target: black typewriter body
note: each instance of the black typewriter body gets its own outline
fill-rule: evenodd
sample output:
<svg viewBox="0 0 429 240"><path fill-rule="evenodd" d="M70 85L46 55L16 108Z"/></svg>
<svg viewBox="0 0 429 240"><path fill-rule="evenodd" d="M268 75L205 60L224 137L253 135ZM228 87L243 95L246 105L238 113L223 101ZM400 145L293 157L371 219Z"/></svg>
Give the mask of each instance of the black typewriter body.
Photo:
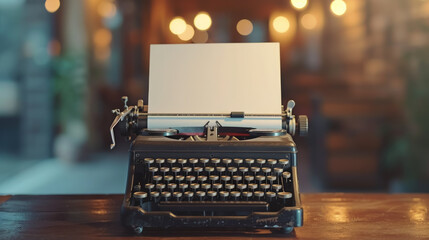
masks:
<svg viewBox="0 0 429 240"><path fill-rule="evenodd" d="M122 207L122 223L136 232L141 232L145 228L157 227L170 228L178 227L267 228L288 231L303 225L303 213L299 194L296 163L296 148L291 136L287 134L279 137L263 136L243 140L221 141L190 141L173 139L161 136L138 136L131 145L129 168L126 191ZM138 192L144 192L148 195L142 199L134 196Z"/></svg>

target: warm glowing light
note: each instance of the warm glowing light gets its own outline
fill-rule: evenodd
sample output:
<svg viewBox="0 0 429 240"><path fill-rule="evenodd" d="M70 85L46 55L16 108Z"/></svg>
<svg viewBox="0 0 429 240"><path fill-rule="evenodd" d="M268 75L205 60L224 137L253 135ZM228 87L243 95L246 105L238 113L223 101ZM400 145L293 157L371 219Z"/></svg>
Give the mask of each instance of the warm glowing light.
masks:
<svg viewBox="0 0 429 240"><path fill-rule="evenodd" d="M290 24L287 18L283 16L277 16L273 21L273 26L274 30L280 33L284 33L288 31L290 27Z"/></svg>
<svg viewBox="0 0 429 240"><path fill-rule="evenodd" d="M208 38L208 33L204 31L196 31L194 37L192 39L193 42L196 43L203 43L207 42Z"/></svg>
<svg viewBox="0 0 429 240"><path fill-rule="evenodd" d="M193 38L195 32L193 27L192 26L188 24L187 26L186 24L186 28L185 31L181 34L178 35L179 38L184 41L188 41L188 40L192 39L192 36Z"/></svg>
<svg viewBox="0 0 429 240"><path fill-rule="evenodd" d="M252 33L253 29L253 25L251 21L247 19L242 19L237 23L236 28L239 34L245 36L246 36Z"/></svg>
<svg viewBox="0 0 429 240"><path fill-rule="evenodd" d="M101 16L106 18L110 18L114 16L116 13L116 7L114 3L109 1L103 1L105 2L101 2L98 7L97 10L100 15Z"/></svg>
<svg viewBox="0 0 429 240"><path fill-rule="evenodd" d="M420 202L412 203L412 204L409 210L409 216L411 221L414 222L424 222L426 221L426 217L428 214L428 208L424 203L419 201Z"/></svg>
<svg viewBox="0 0 429 240"><path fill-rule="evenodd" d="M178 35L184 33L186 29L186 23L184 19L180 17L174 17L176 18L172 19L169 25L169 28L172 33Z"/></svg>
<svg viewBox="0 0 429 240"><path fill-rule="evenodd" d="M99 48L104 48L110 45L112 39L112 35L110 31L104 28L97 29L93 37L93 41L95 46Z"/></svg>
<svg viewBox="0 0 429 240"><path fill-rule="evenodd" d="M306 7L308 3L308 0L291 0L291 2L292 6L296 8L297 9L302 9Z"/></svg>
<svg viewBox="0 0 429 240"><path fill-rule="evenodd" d="M317 25L317 20L315 16L311 14L307 13L301 19L301 23L303 27L309 30L314 29Z"/></svg>
<svg viewBox="0 0 429 240"><path fill-rule="evenodd" d="M45 8L48 12L53 13L57 11L59 9L60 5L60 1L58 0L46 0L45 3Z"/></svg>
<svg viewBox="0 0 429 240"><path fill-rule="evenodd" d="M339 16L343 15L346 11L347 10L347 6L346 3L342 0L335 0L330 4L330 8L333 13L338 16Z"/></svg>
<svg viewBox="0 0 429 240"><path fill-rule="evenodd" d="M204 12L199 12L194 19L194 24L197 29L203 31L209 29L212 23L212 22L211 18L208 13Z"/></svg>

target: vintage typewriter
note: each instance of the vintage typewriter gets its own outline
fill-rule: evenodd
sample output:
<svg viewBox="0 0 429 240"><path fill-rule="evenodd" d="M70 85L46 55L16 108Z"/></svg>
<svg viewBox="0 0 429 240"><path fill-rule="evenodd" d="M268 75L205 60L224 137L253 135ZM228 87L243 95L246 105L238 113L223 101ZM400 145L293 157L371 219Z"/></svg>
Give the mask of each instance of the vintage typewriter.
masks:
<svg viewBox="0 0 429 240"><path fill-rule="evenodd" d="M303 224L303 212L299 193L297 173L297 150L292 135L307 135L308 121L306 116L295 117L292 113L295 101L288 101L286 109L280 115L283 120L283 129L273 130L223 126L217 123L200 126L169 129L147 129L147 119L151 114L147 112L147 108L140 99L136 106L127 106L127 97L123 97L124 109L121 113L120 109L113 110L117 115L110 128L113 143L111 149L115 146L114 129L117 124L121 135L131 140L128 179L121 213L123 225L140 234L146 228L202 227L241 228L265 228L285 232L289 232ZM253 117L243 112L232 112L222 117L235 118ZM198 113L188 115L198 117Z"/></svg>

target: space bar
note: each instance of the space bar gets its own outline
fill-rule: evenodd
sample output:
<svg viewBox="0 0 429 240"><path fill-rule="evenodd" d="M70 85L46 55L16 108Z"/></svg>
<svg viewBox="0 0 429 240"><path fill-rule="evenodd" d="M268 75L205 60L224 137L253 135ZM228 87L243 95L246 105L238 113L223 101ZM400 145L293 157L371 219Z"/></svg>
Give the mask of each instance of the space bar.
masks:
<svg viewBox="0 0 429 240"><path fill-rule="evenodd" d="M167 201L161 201L158 205L159 209L163 211L222 211L226 212L231 211L268 211L269 204L264 201L185 201L181 202Z"/></svg>

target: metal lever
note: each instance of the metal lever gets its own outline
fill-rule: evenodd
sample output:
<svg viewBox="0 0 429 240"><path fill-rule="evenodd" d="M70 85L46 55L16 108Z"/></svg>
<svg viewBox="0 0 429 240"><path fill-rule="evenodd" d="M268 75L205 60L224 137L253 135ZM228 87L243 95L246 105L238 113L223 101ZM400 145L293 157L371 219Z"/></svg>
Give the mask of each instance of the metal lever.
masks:
<svg viewBox="0 0 429 240"><path fill-rule="evenodd" d="M110 144L110 149L113 149L115 146L116 145L115 140L114 131L113 131L116 125L121 121L135 109L135 107L130 107L126 106L128 107L122 112L121 113L119 109L112 110L112 113L118 114L117 115L112 123L110 127L110 131L112 142L111 146Z"/></svg>

